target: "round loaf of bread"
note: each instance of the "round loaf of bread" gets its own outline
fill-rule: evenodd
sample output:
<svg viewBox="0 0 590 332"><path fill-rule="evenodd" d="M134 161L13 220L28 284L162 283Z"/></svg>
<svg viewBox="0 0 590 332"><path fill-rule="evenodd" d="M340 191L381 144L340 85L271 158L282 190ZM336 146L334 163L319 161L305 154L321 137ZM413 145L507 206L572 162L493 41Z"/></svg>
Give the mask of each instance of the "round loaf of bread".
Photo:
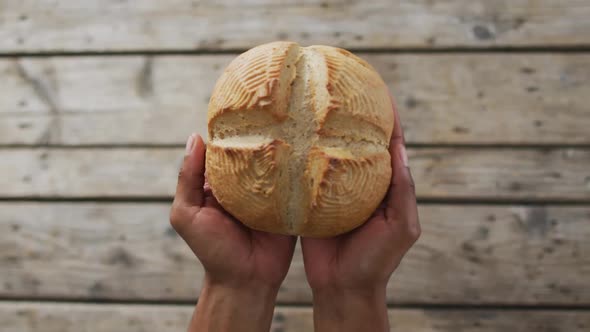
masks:
<svg viewBox="0 0 590 332"><path fill-rule="evenodd" d="M211 97L208 110L208 144L206 158L207 177L212 190L222 207L250 228L275 233L319 237L333 236L352 230L365 222L382 201L388 188L392 172L388 147L393 128L394 115L387 87L377 72L366 62L346 50L325 46L302 47L293 42L275 42L256 47L242 54L232 61L218 80Z"/></svg>

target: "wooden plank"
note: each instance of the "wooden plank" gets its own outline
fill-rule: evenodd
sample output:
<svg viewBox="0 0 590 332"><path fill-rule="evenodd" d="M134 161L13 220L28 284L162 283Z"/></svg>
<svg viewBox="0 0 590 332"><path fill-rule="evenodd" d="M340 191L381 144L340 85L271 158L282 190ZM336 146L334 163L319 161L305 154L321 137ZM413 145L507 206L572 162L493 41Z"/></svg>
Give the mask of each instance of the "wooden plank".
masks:
<svg viewBox="0 0 590 332"><path fill-rule="evenodd" d="M499 200L517 199L531 201L590 201L590 150L577 148L559 149L538 149L414 148L408 150L412 171L416 181L418 197L426 199ZM85 149L41 148L35 149L15 148L0 150L0 198L39 197L89 198L98 197L172 197L175 189L178 170L185 151L179 148L102 148Z"/></svg>
<svg viewBox="0 0 590 332"><path fill-rule="evenodd" d="M587 201L590 195L590 149L542 149L536 150L522 149L518 150L508 149L449 149L431 148L429 149L415 149L409 151L410 164L416 184L417 196L425 198L450 198L472 200L479 198L493 200L516 199L539 200L566 201L570 199L577 199Z"/></svg>
<svg viewBox="0 0 590 332"><path fill-rule="evenodd" d="M388 286L388 303L465 304L590 305L590 261L587 254L590 250L590 207L560 206L425 205L420 206L423 235L404 260ZM150 300L192 301L197 296L204 271L191 251L168 225L169 203L76 203L0 202L0 297L7 298ZM300 250L298 246L288 275L279 292L278 300L282 303L311 303L311 294L306 280Z"/></svg>
<svg viewBox="0 0 590 332"><path fill-rule="evenodd" d="M0 59L0 71L3 77L3 87L0 91L0 144L115 145L142 144L182 144L191 131L206 133L206 115L208 100L215 81L234 55L214 56L156 56L16 58ZM360 54L380 72L396 97L406 131L406 138L409 143L452 144L590 144L590 108L585 98L590 81L590 57L584 54L521 54L452 54L426 55L416 54L390 55Z"/></svg>
<svg viewBox="0 0 590 332"><path fill-rule="evenodd" d="M33 332L40 331L40 326L44 332L72 332L77 331L112 332L116 331L137 332L156 331L161 332L186 330L194 307L187 305L145 305L46 303L24 302L0 302L0 330L5 331ZM516 310L506 311L487 309L470 310L450 309L389 309L388 314L392 331L439 332L453 332L457 331L474 332L510 331L519 332L537 331L568 332L582 331L590 325L590 312L585 311ZM304 332L313 331L312 308L304 308L276 307L270 332Z"/></svg>
<svg viewBox="0 0 590 332"><path fill-rule="evenodd" d="M83 6L77 0L61 0L46 4L30 1L4 0L0 14L0 52L95 51L188 50L212 50L245 49L257 44L279 39L297 40L306 44L326 43L355 48L405 48L520 46L587 46L590 41L590 6L586 0L537 0L533 2L526 0L482 0L428 1L374 0L369 4L359 0L292 0L277 2L272 0L172 1L145 0L140 3L115 1L85 1Z"/></svg>

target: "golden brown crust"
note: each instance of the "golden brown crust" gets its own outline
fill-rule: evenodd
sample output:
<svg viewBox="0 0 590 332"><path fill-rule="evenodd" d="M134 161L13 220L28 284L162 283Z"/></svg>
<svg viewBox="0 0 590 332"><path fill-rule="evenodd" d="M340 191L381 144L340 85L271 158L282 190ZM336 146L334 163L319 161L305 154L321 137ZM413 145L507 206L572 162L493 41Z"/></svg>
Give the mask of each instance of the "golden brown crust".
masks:
<svg viewBox="0 0 590 332"><path fill-rule="evenodd" d="M391 172L390 156L387 151L369 154L361 157L353 156L342 149L335 149L315 147L311 150L308 161L309 165L307 170L306 177L312 186L309 203L309 216L299 234L305 236L324 237L347 232L359 226L370 217L382 200L388 189Z"/></svg>
<svg viewBox="0 0 590 332"><path fill-rule="evenodd" d="M363 60L349 52L341 49L327 46L311 46L311 48L324 56L327 69L327 80L326 87L330 96L329 103L327 107L317 113L317 120L320 125L320 134L328 136L347 136L350 132L349 128L341 128L343 122L360 127L358 122L365 122L371 129L363 132L355 139L386 143L391 136L393 128L393 113L385 110L391 110L391 103L387 86L373 67Z"/></svg>
<svg viewBox="0 0 590 332"><path fill-rule="evenodd" d="M393 128L393 115L388 91L384 82L369 64L347 51L325 46L299 47L296 43L278 42L257 47L241 55L230 64L215 86L209 107L209 146L207 154L208 177L214 193L223 207L246 225L255 229L276 233L323 237L340 234L359 226L369 217L385 196L391 175L390 155L387 149Z"/></svg>
<svg viewBox="0 0 590 332"><path fill-rule="evenodd" d="M280 211L281 207L280 176L280 170L285 167L290 148L287 144L279 140L275 140L265 144L249 147L224 147L209 143L207 150L206 166L210 185L215 196L219 202L227 211L249 227L264 231L283 233L289 233L281 221Z"/></svg>
<svg viewBox="0 0 590 332"><path fill-rule="evenodd" d="M228 113L238 114L241 118L237 121L250 121L252 126L262 127L271 125L278 120L285 120L287 116L286 110L288 101L289 85L294 77L294 69L287 70L286 66L293 67L294 58L292 54L297 52L299 47L296 43L276 42L259 46L244 53L229 64L217 82L210 100L208 111L209 139L214 137L214 127L219 117ZM240 126L235 120L233 126ZM250 114L243 114L246 110Z"/></svg>

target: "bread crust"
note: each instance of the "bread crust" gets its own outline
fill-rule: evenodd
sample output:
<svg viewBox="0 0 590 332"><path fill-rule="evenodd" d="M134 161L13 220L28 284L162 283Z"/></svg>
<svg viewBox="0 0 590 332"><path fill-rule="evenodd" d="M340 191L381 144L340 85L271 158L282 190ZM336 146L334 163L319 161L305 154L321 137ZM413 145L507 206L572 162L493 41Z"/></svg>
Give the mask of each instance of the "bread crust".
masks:
<svg viewBox="0 0 590 332"><path fill-rule="evenodd" d="M209 106L208 115L209 140L207 154L207 166L208 178L213 192L223 207L248 227L274 233L320 237L334 236L352 230L366 221L384 198L391 178L391 165L388 147L393 128L393 112L387 87L373 67L348 51L328 46L301 47L292 42L276 42L255 47L236 58L226 69L215 86Z"/></svg>
<svg viewBox="0 0 590 332"><path fill-rule="evenodd" d="M206 154L206 165L208 181L219 203L231 214L248 226L263 231L286 234L290 232L281 221L281 216L279 208L281 199L280 182L280 170L285 167L290 148L287 144L279 140L275 140L256 146L235 148L231 147L221 147L213 144L208 146Z"/></svg>

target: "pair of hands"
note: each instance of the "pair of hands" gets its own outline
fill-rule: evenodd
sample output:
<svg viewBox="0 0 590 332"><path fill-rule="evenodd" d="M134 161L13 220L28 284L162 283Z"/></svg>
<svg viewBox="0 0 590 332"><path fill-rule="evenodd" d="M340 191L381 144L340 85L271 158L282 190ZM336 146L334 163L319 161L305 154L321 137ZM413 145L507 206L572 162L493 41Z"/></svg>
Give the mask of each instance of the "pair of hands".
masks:
<svg viewBox="0 0 590 332"><path fill-rule="evenodd" d="M213 195L205 179L205 144L200 136L194 135L189 138L170 218L171 224L189 246L204 266L206 273L201 295L189 331L260 331L269 329L275 300L280 285L288 272L297 239L293 236L276 235L246 228L222 208ZM389 148L393 173L390 189L384 201L365 224L349 233L326 239L300 238L306 274L314 296L314 323L317 331L383 330L388 327L385 293L387 282L405 254L418 238L420 233L414 185L409 169L400 120L394 107L395 125Z"/></svg>

